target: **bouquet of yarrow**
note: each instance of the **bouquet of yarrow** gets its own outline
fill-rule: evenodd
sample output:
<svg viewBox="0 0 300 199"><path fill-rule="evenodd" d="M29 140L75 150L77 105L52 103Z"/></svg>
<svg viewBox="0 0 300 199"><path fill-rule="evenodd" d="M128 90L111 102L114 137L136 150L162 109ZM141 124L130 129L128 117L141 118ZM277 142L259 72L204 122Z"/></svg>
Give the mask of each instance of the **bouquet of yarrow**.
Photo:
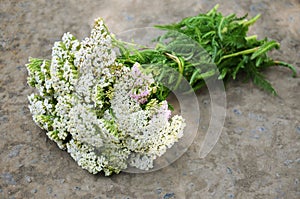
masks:
<svg viewBox="0 0 300 199"><path fill-rule="evenodd" d="M103 171L107 176L121 171L131 167L145 171L152 169L157 158L165 154L183 135L186 124L183 116L171 114L171 107L165 99L171 91L156 80L152 72L146 72L141 65L148 64L158 66L162 64L175 69L182 76L187 79L192 88L196 90L203 86L204 80L216 74L216 70L207 71L195 69L186 57L167 50L167 46L161 43L154 49L136 49L128 48L109 32L102 19L96 19L90 36L79 42L71 33L64 33L61 41L56 42L52 50L52 60L47 60L34 58L30 58L27 67L29 76L28 84L37 89L38 93L31 94L28 98L30 103L29 107L35 123L41 128L45 130L48 137L55 142L62 149L66 150L81 167L94 174ZM201 45L212 59L209 60L216 65L220 71L219 79L235 78L238 73L246 73L257 85L275 94L274 90L261 74L259 70L275 65L282 65L292 69L295 75L295 69L289 64L273 60L267 56L266 52L280 46L276 41L257 40L255 36L246 37L248 27L256 21L258 16L249 21L245 20L246 16L238 19L234 14L225 17L216 11L216 7L207 13L184 19L180 23L157 27L169 31L156 40L157 41L164 37L170 40L169 45L182 44L172 37L174 31L185 35ZM165 74L169 82L173 81L171 75ZM181 78L174 80L176 86ZM116 48L122 53L117 55Z"/></svg>
<svg viewBox="0 0 300 199"><path fill-rule="evenodd" d="M56 142L61 149L66 149L78 164L83 168L94 174L103 170L107 176L114 172L118 173L129 165L142 170L147 170L153 167L153 161L160 156L182 136L185 125L184 119L179 115L172 116L166 100L160 101L152 96L157 90L157 85L151 75L141 72L139 63L133 64L131 68L125 66L117 62L111 36L101 19L97 19L89 37L80 42L75 37L69 33L64 34L61 41L55 43L52 52L52 61L31 58L27 65L29 76L28 81L29 85L36 88L40 93L29 95L30 109L34 120L42 129L46 130L49 138Z"/></svg>

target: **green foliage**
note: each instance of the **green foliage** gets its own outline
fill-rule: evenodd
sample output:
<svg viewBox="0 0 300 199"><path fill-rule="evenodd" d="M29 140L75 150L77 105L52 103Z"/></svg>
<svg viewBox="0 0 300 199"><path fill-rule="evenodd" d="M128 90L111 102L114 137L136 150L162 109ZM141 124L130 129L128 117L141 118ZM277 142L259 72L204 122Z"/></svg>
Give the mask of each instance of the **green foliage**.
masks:
<svg viewBox="0 0 300 199"><path fill-rule="evenodd" d="M121 54L118 58L118 60L128 66L135 62L146 65L157 66L156 73L159 73L159 80L167 77L169 83L173 83L176 90L182 78L173 76L168 68L173 68L181 75L187 79L194 90L198 89L206 85L204 80L218 74L218 79L222 80L226 80L230 78L234 79L241 74L245 74L249 78L259 87L275 95L277 94L272 86L261 73L263 69L272 66L280 65L288 68L292 70L295 77L296 71L292 65L281 61L276 61L269 57L267 53L271 50L275 49L279 49L280 46L278 42L266 39L258 40L256 35L251 36L247 36L248 28L252 25L259 19L260 14L247 21L247 15L240 18L233 14L224 17L221 13L217 12L218 4L210 11L204 14L202 13L196 16L188 17L177 23L165 25L158 25L154 27L168 31L156 39L157 45L155 49L150 49L143 47L138 50L134 45L128 46L120 42L116 45L121 47ZM162 87L158 90L163 90L165 95L158 96L162 98L166 95L168 89ZM215 64L218 70L213 70L212 64ZM195 48L196 43L201 50L200 51ZM186 49L193 49L188 51Z"/></svg>

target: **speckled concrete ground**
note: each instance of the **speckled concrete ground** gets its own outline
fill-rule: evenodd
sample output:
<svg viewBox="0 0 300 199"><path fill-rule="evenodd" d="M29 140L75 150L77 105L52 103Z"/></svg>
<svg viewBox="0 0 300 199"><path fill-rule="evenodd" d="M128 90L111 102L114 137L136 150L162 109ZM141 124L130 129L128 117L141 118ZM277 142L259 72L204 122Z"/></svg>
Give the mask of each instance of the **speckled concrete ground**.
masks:
<svg viewBox="0 0 300 199"><path fill-rule="evenodd" d="M197 138L187 152L172 165L156 172L145 174L134 174L122 173L108 178L101 175L92 175L78 167L66 152L59 150L33 122L27 106L28 104L26 96L33 91L26 84L27 73L24 66L29 56L36 57L50 58L52 44L61 37L63 33L69 31L81 39L88 35L93 19L100 16L104 18L112 32L121 32L132 28L149 26L173 21L211 9L216 3L220 3L220 11L226 14L235 12L241 15L248 12L251 17L261 12L263 18L251 29L252 33L258 34L260 38L269 37L280 42L282 46L281 50L273 53L273 57L283 60L295 65L299 74L300 64L299 56L300 48L300 0L280 1L255 0L249 1L234 0L222 1L194 0L154 0L150 1L134 0L123 1L119 0L107 0L49 1L43 0L35 1L1 0L0 5L0 71L0 130L1 134L0 145L0 198L165 198L228 198L295 199L300 197L300 78L292 78L290 71L282 68L274 68L265 72L267 76L279 93L279 97L274 97L259 90L250 83L230 82L227 86L227 116L224 128L219 141L210 154L204 159L199 158L199 142ZM200 107L204 117L200 125L200 131L207 129L208 121L205 116L209 112L209 94L203 90L199 95Z"/></svg>

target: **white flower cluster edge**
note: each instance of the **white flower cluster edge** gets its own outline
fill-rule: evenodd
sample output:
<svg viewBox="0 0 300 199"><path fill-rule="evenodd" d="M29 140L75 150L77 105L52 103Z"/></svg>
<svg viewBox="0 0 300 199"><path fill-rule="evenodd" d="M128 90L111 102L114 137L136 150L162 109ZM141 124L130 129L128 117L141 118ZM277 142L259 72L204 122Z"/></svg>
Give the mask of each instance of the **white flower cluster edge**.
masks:
<svg viewBox="0 0 300 199"><path fill-rule="evenodd" d="M118 173L128 167L133 167L143 170L148 170L154 167L154 160L162 155L182 137L185 126L185 121L180 115L171 116L171 112L168 108L167 101L160 101L151 96L156 93L157 85L151 75L142 73L141 66L137 63L130 68L118 63L111 36L101 18L95 20L95 24L89 37L80 42L70 33L65 33L60 41L56 42L53 47L51 60L46 60L30 58L27 67L29 76L28 84L37 89L39 93L33 93L28 98L30 103L29 107L35 123L47 132L48 137L57 143L60 148L67 151L76 162L83 168L94 174L103 171L108 176L114 173Z"/></svg>

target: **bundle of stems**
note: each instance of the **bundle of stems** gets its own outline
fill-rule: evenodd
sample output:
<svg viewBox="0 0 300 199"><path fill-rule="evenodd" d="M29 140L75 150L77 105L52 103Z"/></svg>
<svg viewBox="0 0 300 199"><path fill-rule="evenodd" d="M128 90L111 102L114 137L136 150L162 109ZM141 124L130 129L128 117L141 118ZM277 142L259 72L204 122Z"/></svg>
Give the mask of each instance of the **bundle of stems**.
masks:
<svg viewBox="0 0 300 199"><path fill-rule="evenodd" d="M145 66L155 73L158 81L168 82L169 85L174 85L172 89L177 89L184 77L195 91L205 86L206 80L215 76L220 80L236 79L239 75L244 74L245 79L250 79L259 87L277 96L276 91L262 73L263 70L270 67L279 65L291 69L294 77L296 74L296 69L290 64L282 61L274 60L268 56L268 52L274 49L279 49L280 45L277 41L266 39L259 40L256 35L247 36L249 28L252 25L259 19L260 14L247 21L247 14L242 17L237 17L235 13L224 17L218 10L218 4L213 9L206 13L200 13L199 15L185 18L177 23L165 25L157 25L156 28L167 31L153 41L157 43L155 48L139 47L135 45L116 40L115 41L120 50L118 61L129 67L136 61ZM170 89L162 84L156 97L163 100L168 96ZM178 75L169 72L176 69Z"/></svg>

